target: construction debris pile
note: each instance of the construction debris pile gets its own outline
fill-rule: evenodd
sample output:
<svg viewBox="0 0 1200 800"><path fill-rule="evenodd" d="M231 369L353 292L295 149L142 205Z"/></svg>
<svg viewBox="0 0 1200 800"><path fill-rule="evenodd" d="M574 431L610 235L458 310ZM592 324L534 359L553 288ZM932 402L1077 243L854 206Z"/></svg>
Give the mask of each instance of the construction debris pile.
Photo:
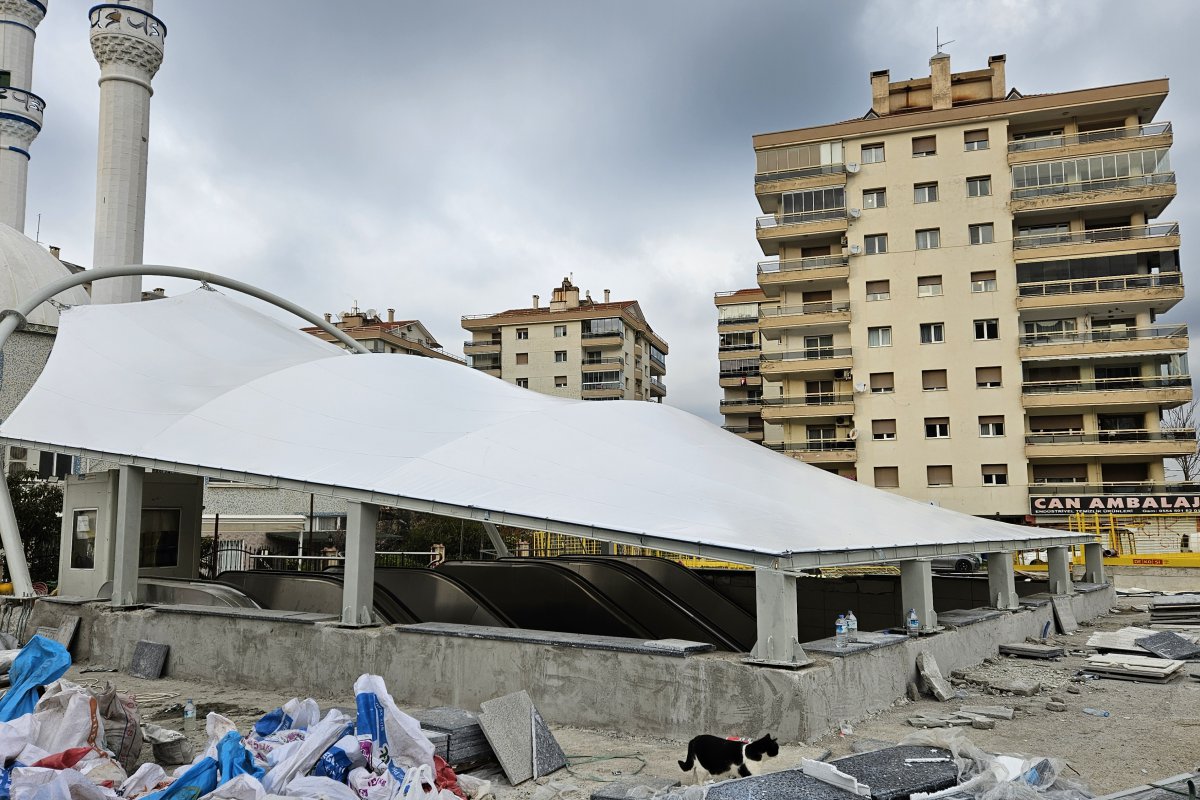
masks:
<svg viewBox="0 0 1200 800"><path fill-rule="evenodd" d="M1154 683L1167 683L1185 673L1195 680L1200 680L1200 631L1190 631L1183 627L1178 631L1153 629L1131 626L1115 631L1094 633L1086 643L1099 652L1089 657L1084 671L1098 677ZM1196 594L1155 599L1172 600L1189 597L1200 599Z"/></svg>

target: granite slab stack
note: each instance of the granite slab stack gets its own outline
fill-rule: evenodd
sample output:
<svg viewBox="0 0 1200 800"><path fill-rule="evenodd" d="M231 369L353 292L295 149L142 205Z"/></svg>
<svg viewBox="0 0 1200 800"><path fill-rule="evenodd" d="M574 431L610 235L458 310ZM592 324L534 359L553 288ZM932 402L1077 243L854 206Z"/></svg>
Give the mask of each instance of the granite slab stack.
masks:
<svg viewBox="0 0 1200 800"><path fill-rule="evenodd" d="M1161 631L1152 635L1135 640L1137 644L1151 653L1165 659L1186 661L1200 658L1200 645L1172 631Z"/></svg>
<svg viewBox="0 0 1200 800"><path fill-rule="evenodd" d="M1150 604L1151 625L1163 627L1200 627L1200 594L1180 595L1157 597L1152 600Z"/></svg>
<svg viewBox="0 0 1200 800"><path fill-rule="evenodd" d="M445 732L428 730L422 727L421 732L425 737L434 747L434 753L450 763L448 748L449 736Z"/></svg>
<svg viewBox="0 0 1200 800"><path fill-rule="evenodd" d="M495 761L495 756L481 729L477 715L467 710L450 707L439 707L412 714L425 730L446 734L446 748L444 757L454 769Z"/></svg>

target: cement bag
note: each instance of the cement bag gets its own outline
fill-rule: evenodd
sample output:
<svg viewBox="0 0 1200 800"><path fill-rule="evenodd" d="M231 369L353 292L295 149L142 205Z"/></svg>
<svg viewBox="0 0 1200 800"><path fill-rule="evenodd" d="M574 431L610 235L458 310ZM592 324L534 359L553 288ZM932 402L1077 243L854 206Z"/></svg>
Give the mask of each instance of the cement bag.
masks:
<svg viewBox="0 0 1200 800"><path fill-rule="evenodd" d="M317 724L320 719L319 707L316 701L311 698L304 699L292 698L282 706L273 710L260 719L254 726L254 734L260 737L265 737L281 730L305 730Z"/></svg>
<svg viewBox="0 0 1200 800"><path fill-rule="evenodd" d="M235 729L226 733L217 746L217 758L220 776L218 785L223 784L242 774L249 775L260 782L266 771L256 763L253 756L245 747L241 736Z"/></svg>
<svg viewBox="0 0 1200 800"><path fill-rule="evenodd" d="M240 774L229 781L218 786L216 790L201 798L201 800L263 800L267 793L259 780L248 774Z"/></svg>
<svg viewBox="0 0 1200 800"><path fill-rule="evenodd" d="M104 729L104 740L107 748L126 771L132 770L140 757L144 742L140 725L140 718L135 701L127 695L119 695L114 686L106 682L103 690L95 694Z"/></svg>
<svg viewBox="0 0 1200 800"><path fill-rule="evenodd" d="M285 795L289 797L308 798L315 800L358 800L358 796L346 785L325 777L313 776L305 776L294 779L287 787Z"/></svg>
<svg viewBox="0 0 1200 800"><path fill-rule="evenodd" d="M30 741L35 740L38 729L38 724L33 714L28 714L9 722L0 722L0 764L7 764L20 755Z"/></svg>
<svg viewBox="0 0 1200 800"><path fill-rule="evenodd" d="M306 735L306 731L292 730L281 730L264 738L259 738L253 733L246 739L246 745L260 762L272 765L280 760L282 756L278 754L279 750L289 745L302 741Z"/></svg>
<svg viewBox="0 0 1200 800"><path fill-rule="evenodd" d="M94 784L85 776L73 769L55 770L39 768L23 768L14 771L12 800L116 800L117 796L113 790Z"/></svg>
<svg viewBox="0 0 1200 800"><path fill-rule="evenodd" d="M7 722L33 711L38 699L37 688L58 680L71 665L71 657L64 646L36 634L16 657L9 672L11 684L9 689L0 700L0 721Z"/></svg>
<svg viewBox="0 0 1200 800"><path fill-rule="evenodd" d="M167 775L164 769L156 763L144 763L119 786L119 794L128 800L165 787L167 780Z"/></svg>
<svg viewBox="0 0 1200 800"><path fill-rule="evenodd" d="M386 689L383 679L378 675L363 674L354 684L357 713L356 734L371 771L380 772L392 762L406 769L411 766L426 766L432 774L434 747L421 732L419 722L399 709Z"/></svg>
<svg viewBox="0 0 1200 800"><path fill-rule="evenodd" d="M35 705L34 716L38 722L39 730L34 744L52 754L75 748L84 747L104 749L106 739L96 697L82 687L68 681L59 680L46 687L45 692Z"/></svg>
<svg viewBox="0 0 1200 800"><path fill-rule="evenodd" d="M342 784L346 784L350 770L365 765L365 757L358 745L357 737L351 735L346 735L329 748L320 758L312 771L312 775L331 779Z"/></svg>
<svg viewBox="0 0 1200 800"><path fill-rule="evenodd" d="M191 800L210 793L217 788L218 774L218 766L216 760L209 758L203 758L189 768L166 788L160 791L144 796L144 800Z"/></svg>
<svg viewBox="0 0 1200 800"><path fill-rule="evenodd" d="M128 777L127 773L120 763L113 758L106 756L96 757L78 763L76 769L87 777L92 782L98 784L106 784L113 787L122 785Z"/></svg>
<svg viewBox="0 0 1200 800"><path fill-rule="evenodd" d="M297 776L307 774L326 750L351 730L351 719L340 711L335 709L330 711L322 721L309 729L302 743L285 759L279 763L268 772L263 780L264 787L269 793L280 794L291 780Z"/></svg>
<svg viewBox="0 0 1200 800"><path fill-rule="evenodd" d="M355 767L350 771L347 781L348 785L361 800L390 800L397 795L404 775L403 769L395 768L399 773L399 780L393 770L387 770L380 774L376 774L363 767Z"/></svg>

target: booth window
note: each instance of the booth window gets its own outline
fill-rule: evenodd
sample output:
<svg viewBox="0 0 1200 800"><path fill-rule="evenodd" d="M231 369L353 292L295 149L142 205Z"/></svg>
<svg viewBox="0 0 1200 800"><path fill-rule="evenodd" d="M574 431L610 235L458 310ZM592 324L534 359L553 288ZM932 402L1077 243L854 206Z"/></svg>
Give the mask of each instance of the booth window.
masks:
<svg viewBox="0 0 1200 800"><path fill-rule="evenodd" d="M93 569L95 565L95 542L98 513L97 509L74 510L72 530L71 569Z"/></svg>
<svg viewBox="0 0 1200 800"><path fill-rule="evenodd" d="M139 567L171 567L179 565L179 536L181 513L180 509L143 509L142 514Z"/></svg>

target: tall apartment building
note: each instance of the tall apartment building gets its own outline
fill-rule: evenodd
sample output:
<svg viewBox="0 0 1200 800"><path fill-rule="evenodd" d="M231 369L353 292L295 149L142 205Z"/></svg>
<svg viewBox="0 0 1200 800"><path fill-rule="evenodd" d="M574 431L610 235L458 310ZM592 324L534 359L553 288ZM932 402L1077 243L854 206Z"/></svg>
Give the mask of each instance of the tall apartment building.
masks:
<svg viewBox="0 0 1200 800"><path fill-rule="evenodd" d="M948 55L931 58L931 76L892 83L886 70L871 74L871 109L862 119L756 136L757 238L768 260L757 265L758 290L717 296L726 426L793 456L866 483L968 513L1012 519L1053 517L1077 509L1154 510L1163 505L1200 507L1195 487L1167 483L1162 459L1194 450L1195 431L1165 428L1161 414L1192 399L1186 326L1158 320L1183 298L1177 223L1157 221L1177 192L1169 160L1173 126L1154 119L1169 90L1164 79L1026 97L1005 85L1005 56L990 57L987 69L951 74Z"/></svg>
<svg viewBox="0 0 1200 800"><path fill-rule="evenodd" d="M652 331L636 300L610 301L610 290L604 290L604 302L593 301L588 291L581 299L580 289L565 277L561 286L554 289L549 307L541 307L539 295L534 295L531 307L462 318L462 327L473 336L463 345L472 367L522 387L552 395L585 400L643 400L661 403L667 392L665 383L667 343Z"/></svg>
<svg viewBox="0 0 1200 800"><path fill-rule="evenodd" d="M325 313L325 319L373 352L423 356L465 364L463 359L444 350L428 329L418 319L395 320L395 309L386 309L386 319L380 317L375 309L360 310L356 305L348 311L341 314L335 323L331 313ZM325 341L336 343L333 336L316 326L310 326L301 329Z"/></svg>

